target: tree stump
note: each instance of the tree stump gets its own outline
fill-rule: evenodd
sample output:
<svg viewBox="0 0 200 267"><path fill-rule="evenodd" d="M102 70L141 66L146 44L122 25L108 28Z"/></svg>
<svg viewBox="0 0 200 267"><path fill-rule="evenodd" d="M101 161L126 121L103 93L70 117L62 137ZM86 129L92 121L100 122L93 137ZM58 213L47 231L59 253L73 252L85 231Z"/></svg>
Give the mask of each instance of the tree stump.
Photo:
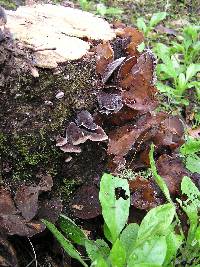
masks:
<svg viewBox="0 0 200 267"><path fill-rule="evenodd" d="M69 119L78 111L84 109L90 110L95 108L95 97L93 93L98 81L95 70L96 66L94 53L90 52L91 44L103 41L112 40L115 36L114 32L106 21L89 13L66 7L47 4L20 7L15 11L7 11L6 38L0 44L0 115L0 143L1 165L1 178L4 183L17 186L20 181L35 181L37 174L46 172L64 183L74 184L74 181L68 179L71 174L65 170L63 153L55 145L56 136L64 134L64 130ZM73 168L72 178L79 180L80 172L76 175Z"/></svg>

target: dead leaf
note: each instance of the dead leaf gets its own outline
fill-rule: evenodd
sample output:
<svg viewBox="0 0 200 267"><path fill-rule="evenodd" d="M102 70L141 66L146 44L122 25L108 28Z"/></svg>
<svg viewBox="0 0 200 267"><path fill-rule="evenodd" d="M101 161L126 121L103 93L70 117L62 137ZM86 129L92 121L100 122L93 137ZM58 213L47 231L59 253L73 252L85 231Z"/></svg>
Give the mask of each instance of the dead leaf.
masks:
<svg viewBox="0 0 200 267"><path fill-rule="evenodd" d="M18 263L16 253L13 247L7 239L1 235L0 236L0 266L3 267L18 267Z"/></svg>
<svg viewBox="0 0 200 267"><path fill-rule="evenodd" d="M161 196L160 190L158 188L155 184L151 179L144 179L143 177L137 176L134 180L129 180L129 184L131 195L131 205L132 205L136 208L144 210L149 210L157 206L163 204L164 200Z"/></svg>
<svg viewBox="0 0 200 267"><path fill-rule="evenodd" d="M63 207L62 202L62 200L58 197L55 198L47 199L39 202L39 207L37 216L42 219L45 219L50 221L54 223L56 222L58 218L61 213Z"/></svg>
<svg viewBox="0 0 200 267"><path fill-rule="evenodd" d="M184 126L181 120L178 116L170 116L163 121L161 122L159 130L155 136L153 137L153 141L156 146L158 147L167 146L172 150L173 150L181 146L184 142L183 136L184 134Z"/></svg>
<svg viewBox="0 0 200 267"><path fill-rule="evenodd" d="M118 78L119 84L122 89L122 95L123 103L127 106L133 109L141 111L146 112L153 110L157 107L157 102L156 98L157 90L154 86L155 80L155 58L150 50L146 50L139 58L133 57L127 59L121 67L118 74Z"/></svg>
<svg viewBox="0 0 200 267"><path fill-rule="evenodd" d="M176 30L166 27L160 24L156 26L155 29L156 32L159 33L163 34L164 33L168 35L178 36L176 35L178 34Z"/></svg>
<svg viewBox="0 0 200 267"><path fill-rule="evenodd" d="M18 189L14 197L13 198L9 190L10 189L6 189L2 186L0 190L0 227L4 233L9 235L32 236L43 231L46 227L39 221L38 212L39 208L41 210L43 205L43 211L45 208L50 210L44 211L49 214L49 218L51 219L51 214L54 213L53 219L54 221L58 218L60 209L56 209L56 205L52 201L51 199L45 199L45 195L41 197L40 202L38 200L39 195L43 192L50 191L53 185L52 177L48 175L43 175L38 185L33 186L33 185L28 186L23 184ZM53 210L51 213L51 208Z"/></svg>
<svg viewBox="0 0 200 267"><path fill-rule="evenodd" d="M188 129L188 133L192 138L196 138L199 139L200 137L200 127L198 127L194 129Z"/></svg>
<svg viewBox="0 0 200 267"><path fill-rule="evenodd" d="M50 191L53 184L52 177L47 175L42 177L38 186L31 186L21 185L17 191L14 199L17 207L20 212L25 220L28 221L32 220L36 215L38 210L38 197L40 192L44 191Z"/></svg>
<svg viewBox="0 0 200 267"><path fill-rule="evenodd" d="M126 58L120 67L118 74L118 77L117 78L120 85L120 86L124 85L125 88L125 85L123 83L123 80L130 79L132 79L132 75L130 75L132 69L135 64L137 64L137 58L136 56L133 56Z"/></svg>
<svg viewBox="0 0 200 267"><path fill-rule="evenodd" d="M16 208L13 200L10 193L9 189L5 189L2 185L0 188L0 214L6 214L4 215L11 214L15 214L17 213L17 209Z"/></svg>
<svg viewBox="0 0 200 267"><path fill-rule="evenodd" d="M38 187L22 185L17 191L17 192L15 196L15 202L19 211L21 211L22 216L26 219L25 220L29 221L34 218L37 212L38 208L38 201L39 189Z"/></svg>
<svg viewBox="0 0 200 267"><path fill-rule="evenodd" d="M99 192L99 191L96 186L91 186L83 185L77 190L73 196L72 200L70 201L70 205L71 209L76 217L83 219L89 219L94 218L101 214L101 209L98 196Z"/></svg>
<svg viewBox="0 0 200 267"><path fill-rule="evenodd" d="M138 29L131 27L128 27L119 29L116 30L117 36L120 36L121 38L125 38L129 37L130 39L130 43L127 45L126 50L129 55L133 56L138 54L137 50L137 46L144 41L144 36L142 32L138 31Z"/></svg>
<svg viewBox="0 0 200 267"><path fill-rule="evenodd" d="M167 117L164 113L159 113L153 116L149 113L140 117L140 119L133 125L130 124L122 126L110 132L109 137L108 152L109 156L111 154L118 156L123 157L133 148L136 141L143 142L150 139L156 133L160 123ZM149 131L153 129L152 133Z"/></svg>
<svg viewBox="0 0 200 267"><path fill-rule="evenodd" d="M53 180L51 176L49 175L42 175L41 179L38 185L38 186L40 189L38 190L42 191L47 192L45 191L50 191L53 185Z"/></svg>
<svg viewBox="0 0 200 267"><path fill-rule="evenodd" d="M96 48L96 72L99 74L103 75L109 63L111 63L114 59L114 52L109 42L104 42L103 44L99 44Z"/></svg>
<svg viewBox="0 0 200 267"><path fill-rule="evenodd" d="M127 57L121 57L117 59L109 64L108 65L105 71L102 76L102 82L105 83L107 82L117 68L119 68L119 67L125 59Z"/></svg>
<svg viewBox="0 0 200 267"><path fill-rule="evenodd" d="M183 176L190 176L190 174L184 166L184 165L180 158L179 158L174 155L175 156L170 156L166 154L164 154L160 156L156 163L157 168L159 175L163 178L167 185L169 190L170 194L175 195L181 194L180 193L180 186Z"/></svg>
<svg viewBox="0 0 200 267"><path fill-rule="evenodd" d="M14 235L16 234L20 236L25 236L29 237L41 232L45 229L45 227L41 222L37 221L26 222L26 220L21 217L23 216L13 214L7 215L2 215L1 213L0 218L0 224L6 234L10 235Z"/></svg>

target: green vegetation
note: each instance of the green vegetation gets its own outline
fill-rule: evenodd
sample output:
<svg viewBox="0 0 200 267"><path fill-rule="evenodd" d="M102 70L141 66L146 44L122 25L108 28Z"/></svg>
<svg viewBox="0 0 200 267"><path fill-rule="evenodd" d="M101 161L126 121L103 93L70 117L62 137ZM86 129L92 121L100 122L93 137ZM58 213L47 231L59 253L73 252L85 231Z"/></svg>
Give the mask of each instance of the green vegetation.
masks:
<svg viewBox="0 0 200 267"><path fill-rule="evenodd" d="M55 236L65 251L73 258L77 259L83 266L87 267L89 265L83 259L78 251L72 243L84 246L91 262L89 266L106 267L122 266L133 267L157 267L161 266L165 267L182 266L184 262L187 266L198 266L200 263L200 228L198 212L200 205L200 192L189 177L184 177L181 184L181 192L188 197L185 201L178 199L176 200L188 217L189 221L189 230L187 235L184 235L179 220L175 220L177 217L175 206L170 197L168 189L163 179L157 173L153 156L153 145L150 152L151 164L151 169L157 183L170 203L159 206L150 210L139 225L135 223L127 224L129 214L130 200L130 194L128 181L108 174L104 174L101 180L99 197L102 208L102 213L104 220L104 232L107 242L103 239L89 240L81 229L72 221L68 217L61 215L59 223L62 233L50 222L43 220L47 227ZM122 194L119 198L116 195L116 189L120 189Z"/></svg>
<svg viewBox="0 0 200 267"><path fill-rule="evenodd" d="M143 17L139 17L137 20L137 25L138 29L144 33L145 37L147 37L150 31L152 31L156 25L157 25L163 20L166 18L167 14L166 12L161 12L153 14L149 22L147 23L145 19Z"/></svg>
<svg viewBox="0 0 200 267"><path fill-rule="evenodd" d="M193 113L193 125L200 125L200 110L199 106L200 100L200 82L197 74L200 72L200 59L199 55L200 51L200 42L199 37L200 29L200 25L188 24L182 28L182 32L180 35L177 31L177 36L173 37L166 34L155 34L155 27L164 20L169 24L169 20L179 17L178 10L174 2L166 3L161 5L156 2L155 4L157 9L166 11L152 13L151 17L145 14L149 4L150 13L152 10L152 2L151 5L145 0L145 5L136 3L135 6L136 9L132 18L132 22L144 33L145 37L148 37L148 46L155 47L154 52L158 59L158 64L156 69L158 78L157 87L160 92L165 99L164 103L161 108L174 113L182 113L188 106L192 105L191 113ZM83 10L91 11L102 16L109 17L121 18L122 12L124 20L124 12L130 12L121 8L123 6L121 1L109 1L103 0L99 1L79 0L78 3ZM187 1L178 7L181 10L182 14L189 4ZM139 53L143 51L145 47L143 42L138 48ZM190 18L192 21L196 21L194 12L194 18ZM127 2L127 6L131 5L128 0ZM168 28L168 30L173 30L174 26L172 26L172 29ZM195 10L195 5L191 7ZM144 14L141 16L142 11ZM173 14L174 12L178 14Z"/></svg>
<svg viewBox="0 0 200 267"><path fill-rule="evenodd" d="M197 79L197 74L200 70L200 64L195 62L198 62L198 57L200 50L200 41L198 41L198 34L200 28L195 26L190 25L184 28L182 38L183 38L181 43L176 42L172 42L170 46L160 43L157 44L154 50L159 60L159 64L157 66L157 73L159 82L157 84L158 89L163 93L170 98L173 104L178 104L189 105L189 102L186 96L186 92L189 88L193 88L196 92L196 97L199 102L200 100L200 83Z"/></svg>
<svg viewBox="0 0 200 267"><path fill-rule="evenodd" d="M96 4L94 1L84 0L79 0L78 2L82 10L87 11L92 11L97 14L101 16L115 17L118 18L122 15L123 11L122 9L115 7L108 7L106 4L107 1L97 1L100 2Z"/></svg>
<svg viewBox="0 0 200 267"><path fill-rule="evenodd" d="M152 144L150 152L150 169L144 173L139 173L135 174L132 170L126 169L121 172L118 178L108 174L104 174L101 180L99 198L101 204L104 223L104 239L90 240L81 229L70 219L64 215L60 215L59 224L60 231L50 222L43 220L47 227L55 236L65 251L73 258L77 259L83 266L110 267L158 267L191 266L196 267L200 266L200 225L198 212L200 207L200 192L196 186L189 177L184 176L181 183L181 189L182 195L181 199L172 200L167 186L163 178L158 174L154 158L154 147ZM200 72L199 54L200 50L200 44L199 37L200 27L195 25L188 25L184 27L180 36L168 38L167 35L165 44L160 42L159 34L156 35L156 47L154 44L155 40L155 36L151 39L151 35L156 25L166 18L167 12L159 12L152 15L148 22L143 16L137 19L137 27L150 39L149 43L155 47L154 51L158 58L157 73L158 78L157 87L164 97L170 99L171 109L180 111L191 104L187 93L192 90L193 99L192 100L195 104L200 101L200 83L198 79L198 72ZM126 224L129 216L130 200L130 195L128 179L134 179L137 175L141 175L148 179L152 174L155 181L161 190L168 203L157 207L150 210L143 219L140 225L134 223ZM193 173L200 173L200 160L199 156L200 148L200 140L188 138L185 143L180 149L180 153L187 169ZM100 1L99 5L91 1L83 0L79 0L79 4L83 10L92 11L102 16L112 16L117 17L122 14L122 10L106 6L108 1ZM183 228L179 215L176 208L179 207L188 219L188 232ZM83 258L77 249L76 244L84 247L89 258ZM199 108L196 104L194 111L196 122L199 115ZM121 196L116 196L116 189L120 189ZM143 42L139 48L141 52L144 48Z"/></svg>
<svg viewBox="0 0 200 267"><path fill-rule="evenodd" d="M194 173L196 173L195 172L200 174L200 158L198 155L199 152L200 154L200 140L189 138L186 143L180 148L180 152L181 154L184 158L186 168L190 171Z"/></svg>

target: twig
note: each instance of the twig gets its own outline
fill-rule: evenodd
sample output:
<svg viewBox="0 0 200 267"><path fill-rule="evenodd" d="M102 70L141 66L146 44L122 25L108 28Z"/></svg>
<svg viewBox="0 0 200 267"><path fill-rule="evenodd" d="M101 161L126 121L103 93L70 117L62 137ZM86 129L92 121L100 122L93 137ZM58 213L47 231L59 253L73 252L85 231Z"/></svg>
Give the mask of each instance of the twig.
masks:
<svg viewBox="0 0 200 267"><path fill-rule="evenodd" d="M35 266L38 267L37 258L37 256L33 245L32 242L31 242L29 237L28 236L28 240L30 244L33 251L34 257L34 258L26 267L30 266L30 264L32 264L35 260Z"/></svg>
<svg viewBox="0 0 200 267"><path fill-rule="evenodd" d="M53 48L44 48L32 49L33 52L43 51L50 50L56 50L56 47L51 47Z"/></svg>

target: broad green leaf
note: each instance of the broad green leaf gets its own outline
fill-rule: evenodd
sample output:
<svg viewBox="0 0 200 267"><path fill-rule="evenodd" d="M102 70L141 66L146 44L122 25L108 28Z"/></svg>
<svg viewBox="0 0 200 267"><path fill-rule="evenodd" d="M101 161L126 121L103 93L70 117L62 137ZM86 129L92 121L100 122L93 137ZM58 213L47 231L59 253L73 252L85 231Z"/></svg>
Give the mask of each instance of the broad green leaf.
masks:
<svg viewBox="0 0 200 267"><path fill-rule="evenodd" d="M91 267L110 267L105 260L106 259L104 259L101 257L98 258L97 257L93 263L92 263Z"/></svg>
<svg viewBox="0 0 200 267"><path fill-rule="evenodd" d="M179 52L183 53L184 51L184 46L176 42L172 42L172 51L175 52Z"/></svg>
<svg viewBox="0 0 200 267"><path fill-rule="evenodd" d="M160 82L158 82L157 81L156 86L161 93L164 93L168 95L169 96L173 96L173 94L174 88L171 87Z"/></svg>
<svg viewBox="0 0 200 267"><path fill-rule="evenodd" d="M136 244L140 244L148 239L153 236L158 235L167 235L169 231L169 228L174 218L175 214L175 209L174 205L169 203L170 204L167 204L161 205L150 210L143 219L140 225L136 242Z"/></svg>
<svg viewBox="0 0 200 267"><path fill-rule="evenodd" d="M143 42L137 46L138 53L139 51L141 53L145 48L145 43Z"/></svg>
<svg viewBox="0 0 200 267"><path fill-rule="evenodd" d="M196 89L196 93L198 101L200 101L200 81L197 89L196 85L195 84ZM199 115L200 115L200 114L199 113Z"/></svg>
<svg viewBox="0 0 200 267"><path fill-rule="evenodd" d="M199 244L200 247L200 226L198 226L195 233L195 237Z"/></svg>
<svg viewBox="0 0 200 267"><path fill-rule="evenodd" d="M102 207L102 212L104 220L111 234L113 244L126 224L129 215L130 199L130 195L129 186L127 180L118 178L108 174L104 174L101 180L100 187L99 199ZM121 196L116 196L116 191L117 189L121 190L122 194Z"/></svg>
<svg viewBox="0 0 200 267"><path fill-rule="evenodd" d="M145 33L146 33L147 29L147 27L143 18L138 18L137 21L137 26L139 29L140 30Z"/></svg>
<svg viewBox="0 0 200 267"><path fill-rule="evenodd" d="M170 77L176 78L177 77L179 73L178 74L179 69L174 68L174 65L176 68L176 66L171 57L171 55L170 48L167 46L161 43L158 43L155 48L154 50L158 58L161 59L164 64L162 64L162 72L166 73ZM178 62L177 63L178 65Z"/></svg>
<svg viewBox="0 0 200 267"><path fill-rule="evenodd" d="M107 243L102 239L97 239L95 242L99 248L101 252L102 255L104 255L104 257L108 257L110 252L110 249Z"/></svg>
<svg viewBox="0 0 200 267"><path fill-rule="evenodd" d="M170 48L167 46L161 43L158 43L155 48L156 55L166 64L170 61Z"/></svg>
<svg viewBox="0 0 200 267"><path fill-rule="evenodd" d="M101 254L101 253L99 249L93 240L85 240L85 245L86 251L88 255L92 262L96 260L97 258L102 257L104 256L102 255Z"/></svg>
<svg viewBox="0 0 200 267"><path fill-rule="evenodd" d="M179 203L183 210L185 212L189 219L189 230L187 236L187 245L191 246L195 237L196 230L198 223L198 213L196 205L192 204L194 203L187 204L187 202L182 202L181 200L177 199L178 204Z"/></svg>
<svg viewBox="0 0 200 267"><path fill-rule="evenodd" d="M118 238L113 245L113 246L110 252L109 259L113 267L124 267L126 262L126 253L125 249L122 244L120 240Z"/></svg>
<svg viewBox="0 0 200 267"><path fill-rule="evenodd" d="M90 4L88 0L80 0L79 3L81 7L81 9L86 10L84 11L89 11L91 8L91 2Z"/></svg>
<svg viewBox="0 0 200 267"><path fill-rule="evenodd" d="M128 267L130 266L131 267L135 265L133 264L140 263L147 263L155 265L162 265L164 262L166 256L167 248L166 238L163 236L158 236L154 235L150 238L152 239L147 240L141 245L134 249L133 253L130 256L128 260Z"/></svg>
<svg viewBox="0 0 200 267"><path fill-rule="evenodd" d="M107 7L106 14L107 15L113 16L117 16L118 17L122 15L124 11L122 9L115 7Z"/></svg>
<svg viewBox="0 0 200 267"><path fill-rule="evenodd" d="M69 218L66 216L62 214L61 213L59 220L59 225L61 229L65 235L66 236L71 240L80 245L84 245L87 238L83 231Z"/></svg>
<svg viewBox="0 0 200 267"><path fill-rule="evenodd" d="M160 265L158 265L146 263L140 263L138 264L128 265L128 267L163 267Z"/></svg>
<svg viewBox="0 0 200 267"><path fill-rule="evenodd" d="M84 267L88 267L88 266L82 259L79 253L74 247L71 243L71 242L66 239L63 235L63 234L59 232L55 225L48 221L43 219L42 221L46 226L53 234L58 241L61 245L64 250L66 251L69 256L73 258L78 260Z"/></svg>
<svg viewBox="0 0 200 267"><path fill-rule="evenodd" d="M107 7L102 3L100 3L96 5L96 13L102 16L105 16L107 12Z"/></svg>
<svg viewBox="0 0 200 267"><path fill-rule="evenodd" d="M187 141L187 142L181 146L180 151L182 155L190 155L196 153L200 151L200 140L196 139L190 139L188 140Z"/></svg>
<svg viewBox="0 0 200 267"><path fill-rule="evenodd" d="M196 51L194 52L199 52L200 50L200 41L197 41L199 42L195 42L193 45L193 49Z"/></svg>
<svg viewBox="0 0 200 267"><path fill-rule="evenodd" d="M183 41L184 47L186 52L188 49L189 49L192 44L193 43L191 38L184 38ZM186 53L186 55L187 55L187 54Z"/></svg>
<svg viewBox="0 0 200 267"><path fill-rule="evenodd" d="M200 72L200 64L192 64L187 68L186 73L186 81L188 81L195 76L197 72Z"/></svg>
<svg viewBox="0 0 200 267"><path fill-rule="evenodd" d="M193 173L199 173L200 175L200 157L199 157L195 154L193 155L191 155L186 158L186 168Z"/></svg>
<svg viewBox="0 0 200 267"><path fill-rule="evenodd" d="M177 235L172 231L166 236L167 250L166 255L164 263L164 266L168 266L173 259L177 257L176 256L177 252L183 241L183 239L181 235Z"/></svg>
<svg viewBox="0 0 200 267"><path fill-rule="evenodd" d="M153 155L154 151L154 146L152 143L149 155L150 161L151 170L153 174L155 180L158 185L162 191L166 198L170 203L173 203L171 199L169 191L167 186L164 180L163 179L157 172L156 166Z"/></svg>
<svg viewBox="0 0 200 267"><path fill-rule="evenodd" d="M110 250L108 246L105 241L101 240L97 241L89 240L85 240L85 247L88 255L92 262L96 260L98 258L102 258L106 259L108 257Z"/></svg>
<svg viewBox="0 0 200 267"><path fill-rule="evenodd" d="M126 228L123 231L120 236L120 240L122 244L125 249L127 257L131 254L134 248L135 243L136 241L139 228L139 225L135 223L130 223L132 224L128 224Z"/></svg>
<svg viewBox="0 0 200 267"><path fill-rule="evenodd" d="M200 82L198 81L191 81L193 82L189 82L187 86L188 86L188 88L196 87L194 88L199 89L200 89Z"/></svg>
<svg viewBox="0 0 200 267"><path fill-rule="evenodd" d="M182 94L186 88L186 79L184 74L182 73L180 73L178 77L178 86L181 94L182 96Z"/></svg>
<svg viewBox="0 0 200 267"><path fill-rule="evenodd" d="M112 244L112 237L109 229L107 225L104 223L103 227L104 235L108 241L110 241Z"/></svg>
<svg viewBox="0 0 200 267"><path fill-rule="evenodd" d="M156 73L160 81L161 80L167 80L171 78L171 76L172 75L168 74L168 70L166 70L166 65L164 64L158 64L156 67Z"/></svg>
<svg viewBox="0 0 200 267"><path fill-rule="evenodd" d="M177 98L177 103L181 103L183 105L188 106L189 104L189 100L185 98L179 98L179 101Z"/></svg>
<svg viewBox="0 0 200 267"><path fill-rule="evenodd" d="M184 176L181 183L181 188L182 194L183 194L187 195L188 199L195 204L200 204L200 199L199 201L200 196L200 192L196 186L189 177L185 176Z"/></svg>
<svg viewBox="0 0 200 267"><path fill-rule="evenodd" d="M158 64L157 68L156 69L158 74L158 76L159 74L163 81L164 80L171 78L171 77L176 78L178 74L178 73L173 67L172 63L171 61L168 65L166 64Z"/></svg>
<svg viewBox="0 0 200 267"><path fill-rule="evenodd" d="M173 68L178 70L178 68L179 70L181 66L180 66L178 58L178 54L175 54L171 56L171 60L172 62Z"/></svg>
<svg viewBox="0 0 200 267"><path fill-rule="evenodd" d="M153 14L153 16L151 17L150 24L149 22L150 27L153 27L157 25L158 23L166 18L167 14L166 12L161 12Z"/></svg>
<svg viewBox="0 0 200 267"><path fill-rule="evenodd" d="M193 25L188 25L190 26L186 26L183 31L183 35L184 39L189 40L196 41L198 37L198 29Z"/></svg>
<svg viewBox="0 0 200 267"><path fill-rule="evenodd" d="M196 230L198 223L199 218L198 217L198 209L200 206L200 193L198 189L194 183L193 183L189 177L185 176L184 176L181 183L181 188L182 194L188 195L187 196L187 200L182 202L181 200L177 199L177 200L187 215L189 219L189 229L187 237L187 244L192 244L193 241L195 237Z"/></svg>

